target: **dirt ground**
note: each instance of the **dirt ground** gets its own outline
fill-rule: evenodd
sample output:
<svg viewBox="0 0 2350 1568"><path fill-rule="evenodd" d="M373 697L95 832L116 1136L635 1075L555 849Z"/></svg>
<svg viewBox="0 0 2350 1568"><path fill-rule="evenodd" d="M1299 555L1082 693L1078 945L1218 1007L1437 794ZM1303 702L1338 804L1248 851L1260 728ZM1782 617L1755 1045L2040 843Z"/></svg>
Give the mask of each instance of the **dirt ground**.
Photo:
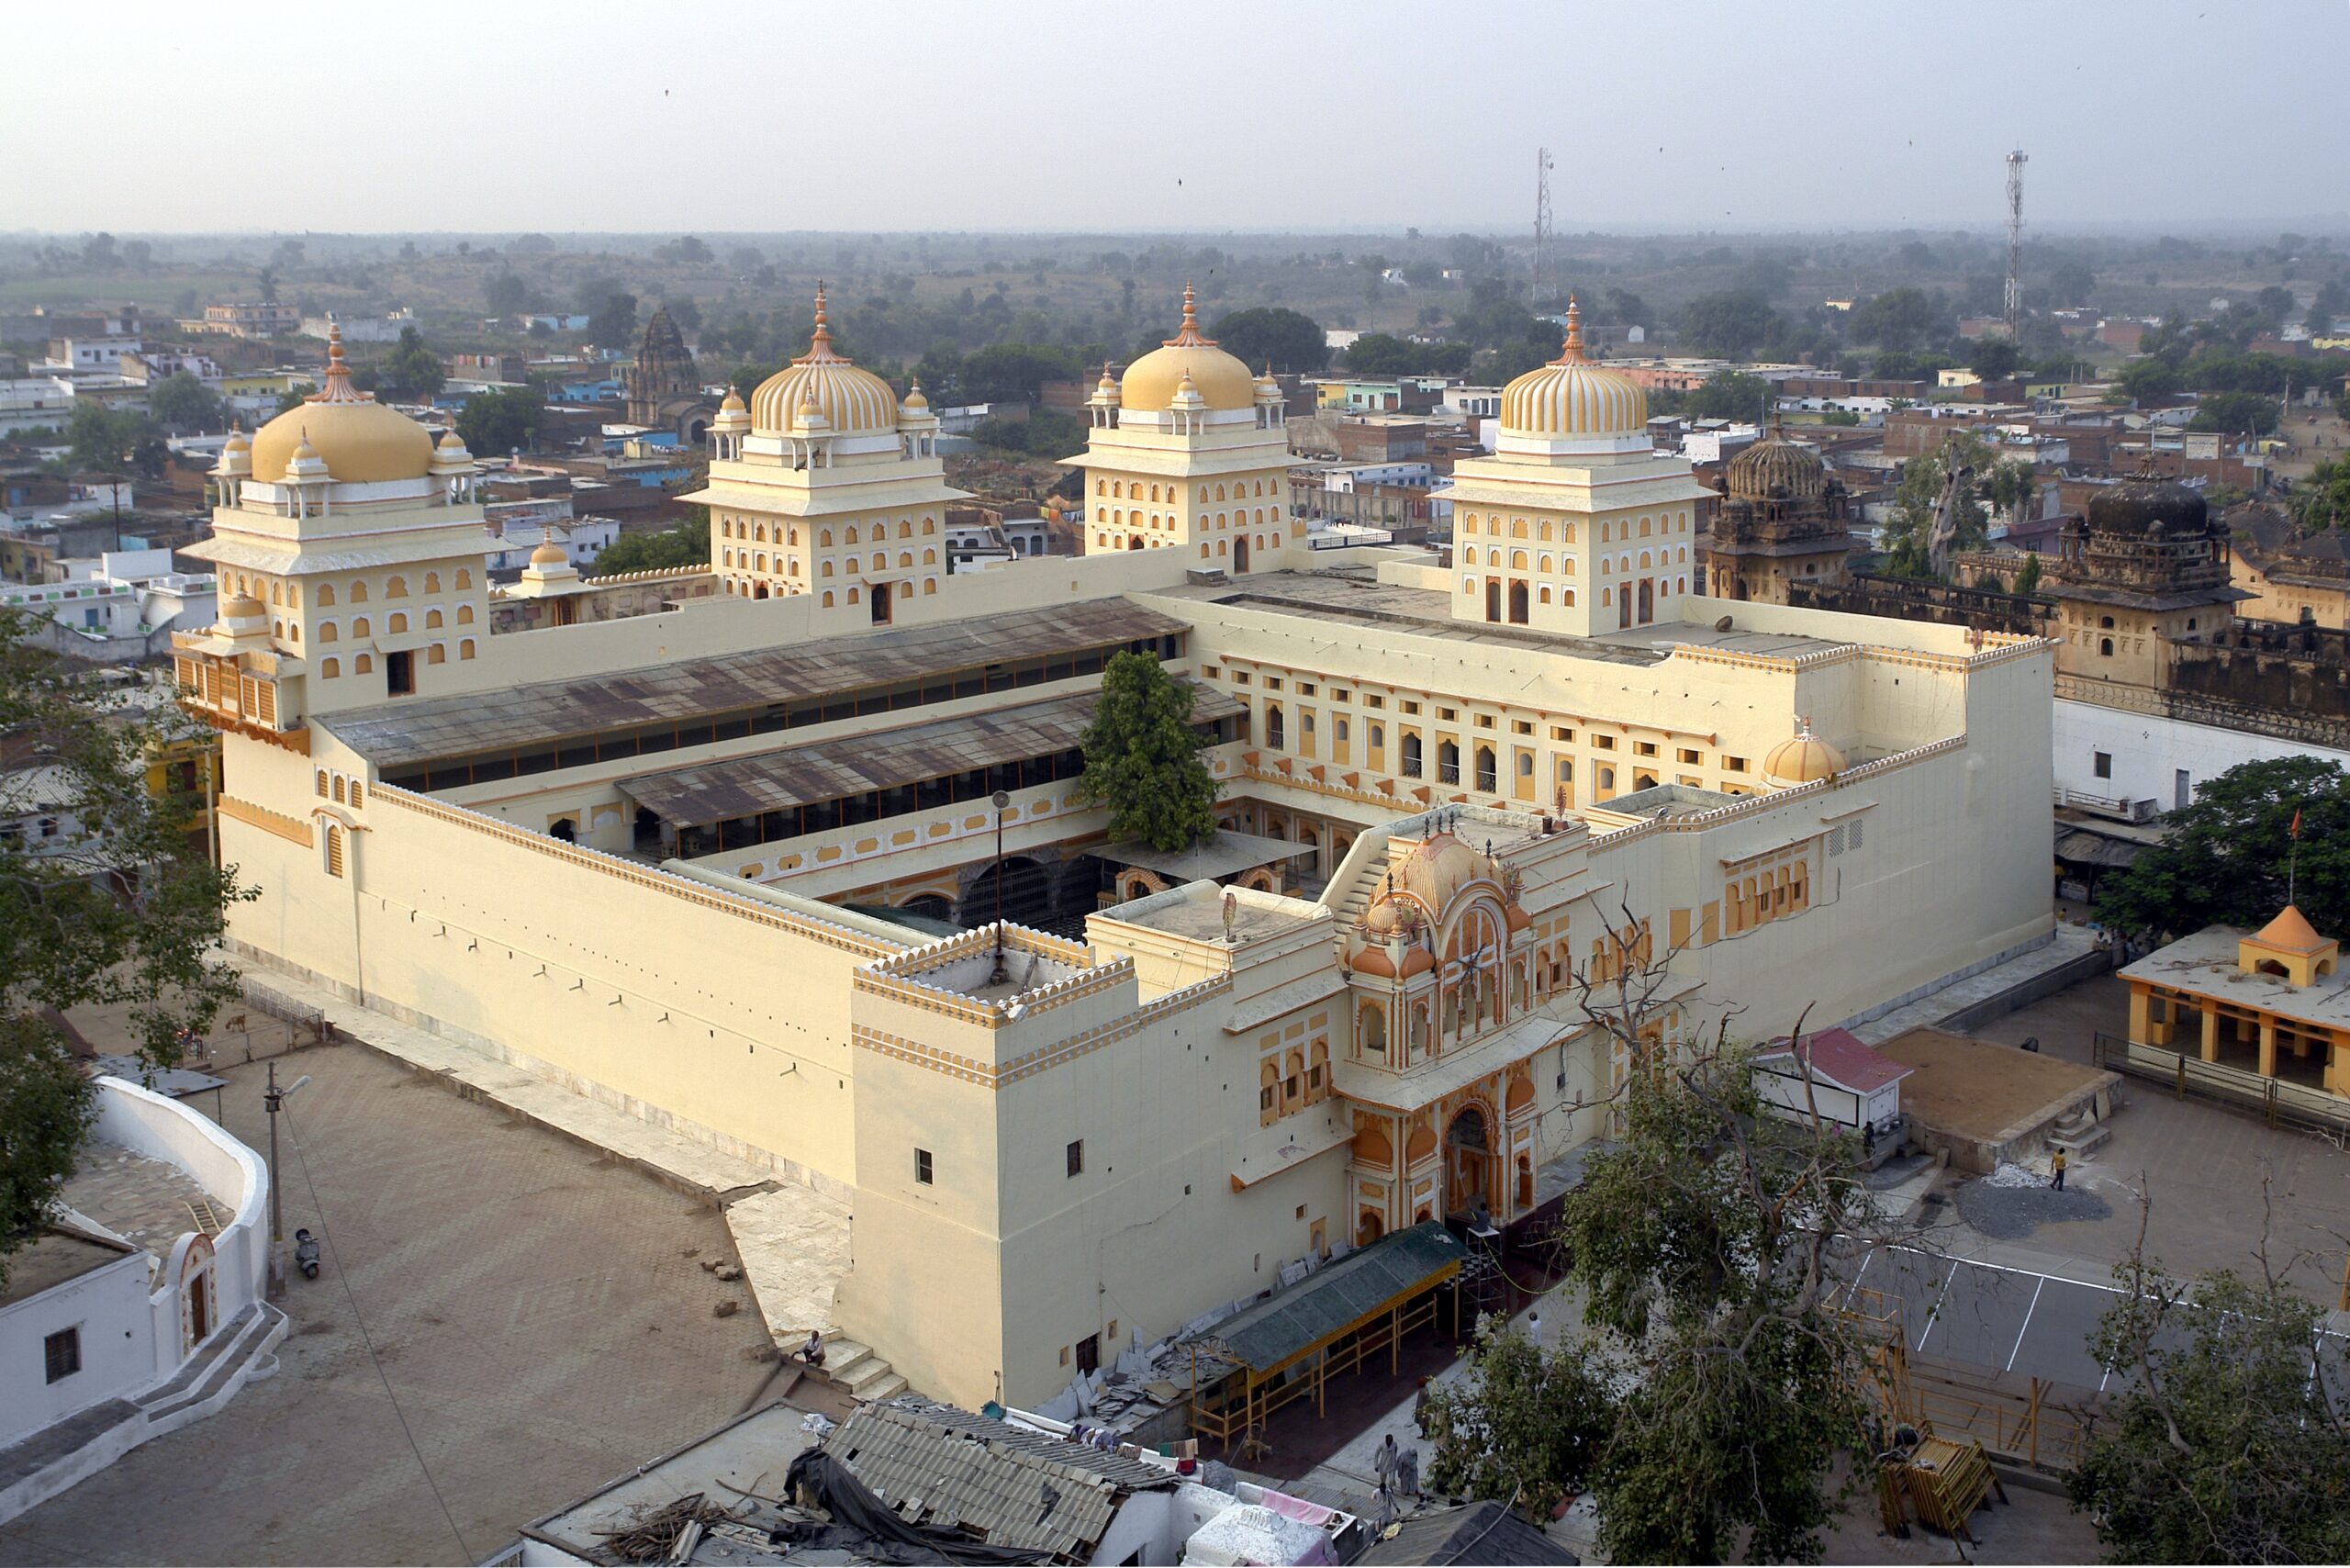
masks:
<svg viewBox="0 0 2350 1568"><path fill-rule="evenodd" d="M2051 1103L2076 1096L2096 1081L2093 1073L2085 1073L2081 1065L2046 1055L1986 1047L1967 1037L1930 1027L1907 1030L1878 1047L1883 1054L1917 1070L1900 1083L1903 1108L1930 1126L1978 1141L1993 1138Z"/></svg>

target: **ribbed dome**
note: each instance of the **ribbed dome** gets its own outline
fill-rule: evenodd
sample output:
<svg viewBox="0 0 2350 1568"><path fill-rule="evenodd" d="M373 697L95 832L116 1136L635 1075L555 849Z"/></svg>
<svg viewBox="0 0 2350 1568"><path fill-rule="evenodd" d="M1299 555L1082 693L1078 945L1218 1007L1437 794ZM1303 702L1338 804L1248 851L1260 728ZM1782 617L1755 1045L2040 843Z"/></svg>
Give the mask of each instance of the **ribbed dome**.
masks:
<svg viewBox="0 0 2350 1568"><path fill-rule="evenodd" d="M432 439L424 427L352 386L338 325L330 325L328 364L322 389L302 404L273 419L252 437L252 475L257 480L273 484L285 478L297 449L307 438L334 480L352 484L427 478L433 460Z"/></svg>
<svg viewBox="0 0 2350 1568"><path fill-rule="evenodd" d="M834 352L830 342L824 290L820 286L816 294L815 320L811 351L755 388L750 408L753 431L761 435L782 435L789 432L800 406L810 403L822 413L832 434L859 435L894 432L899 402L889 383Z"/></svg>
<svg viewBox="0 0 2350 1568"><path fill-rule="evenodd" d="M2092 532L2132 537L2143 536L2158 525L2166 533L2193 535L2206 532L2209 506L2199 492L2143 469L2120 484L2101 489L2089 499L2087 509L2087 524Z"/></svg>
<svg viewBox="0 0 2350 1568"><path fill-rule="evenodd" d="M1763 761L1764 775L1785 784L1807 783L1830 778L1844 770L1847 760L1841 751L1815 735L1807 720L1802 720L1796 735L1774 747Z"/></svg>
<svg viewBox="0 0 2350 1568"><path fill-rule="evenodd" d="M1468 883L1492 875L1491 866L1484 857L1449 832L1437 834L1413 851L1401 868L1398 879L1402 890L1414 895L1434 917L1440 917L1455 895Z"/></svg>
<svg viewBox="0 0 2350 1568"><path fill-rule="evenodd" d="M1724 471L1727 493L1731 498L1756 501L1774 499L1811 500L1823 494L1826 484L1826 465L1820 455L1809 448L1784 439L1775 432L1770 437L1749 446L1733 456Z"/></svg>
<svg viewBox="0 0 2350 1568"><path fill-rule="evenodd" d="M1120 383L1120 407L1139 411L1163 412L1172 405L1187 375L1208 409L1217 410L1248 410L1255 406L1256 380L1244 363L1203 336L1198 328L1193 287L1186 283L1182 319L1177 334L1157 349L1132 363Z"/></svg>
<svg viewBox="0 0 2350 1568"><path fill-rule="evenodd" d="M1645 391L1626 374L1595 364L1585 360L1578 307L1571 300L1566 335L1560 358L1512 381L1503 394L1500 420L1504 432L1544 438L1638 436L1645 433L1647 409Z"/></svg>

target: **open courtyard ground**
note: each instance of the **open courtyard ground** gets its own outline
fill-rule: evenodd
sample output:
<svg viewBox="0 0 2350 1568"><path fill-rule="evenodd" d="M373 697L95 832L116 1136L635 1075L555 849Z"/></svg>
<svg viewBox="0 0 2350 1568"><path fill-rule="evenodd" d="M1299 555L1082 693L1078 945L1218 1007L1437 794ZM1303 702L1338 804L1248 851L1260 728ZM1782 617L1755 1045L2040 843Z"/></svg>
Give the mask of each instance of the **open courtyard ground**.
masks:
<svg viewBox="0 0 2350 1568"><path fill-rule="evenodd" d="M307 1226L325 1242L319 1279L294 1278L284 1305L294 1321L274 1377L248 1386L222 1413L158 1440L0 1529L0 1562L475 1562L506 1544L519 1526L734 1416L774 1370L745 1354L766 1338L745 1285L720 1283L699 1262L729 1253L727 1229L716 1210L573 1142L456 1095L361 1047L345 1043L278 1058L281 1083L309 1073L281 1125L285 1234ZM265 1155L262 1063L225 1068L227 1127ZM102 1050L104 1023L75 1019ZM713 1309L731 1299L741 1310L722 1319Z"/></svg>
<svg viewBox="0 0 2350 1568"><path fill-rule="evenodd" d="M1937 1238L1952 1251L2102 1283L2139 1238L2142 1189L2153 1199L2145 1225L2147 1251L2176 1273L2190 1274L2221 1267L2256 1272L2255 1250L2266 1226L2272 1258L2299 1289L2332 1308L2341 1294L2350 1220L2350 1155L2336 1141L2311 1132L2266 1126L2263 1119L2191 1097L2177 1100L2166 1087L2146 1079L2124 1077L2109 1142L2090 1159L2073 1162L2066 1188L2103 1198L2107 1214L2040 1225L2014 1239L1993 1241L1950 1214ZM2127 988L2109 974L2079 984L1973 1031L1976 1037L2009 1046L2035 1036L2043 1055L2088 1065L2095 1031L2120 1036L2127 1030Z"/></svg>

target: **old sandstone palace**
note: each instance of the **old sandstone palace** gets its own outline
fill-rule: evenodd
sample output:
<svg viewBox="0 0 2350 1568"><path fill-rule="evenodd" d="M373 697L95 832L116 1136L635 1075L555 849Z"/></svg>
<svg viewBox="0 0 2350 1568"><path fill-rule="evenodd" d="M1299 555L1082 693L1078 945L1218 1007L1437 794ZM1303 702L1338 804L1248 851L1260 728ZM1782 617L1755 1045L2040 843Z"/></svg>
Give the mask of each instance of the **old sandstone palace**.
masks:
<svg viewBox="0 0 2350 1568"><path fill-rule="evenodd" d="M1869 1015L2048 939L2051 643L1703 594L1688 465L1651 449L1643 391L1580 346L1507 387L1497 452L1459 468L1453 550L1310 550L1285 506L1282 398L1193 321L1094 392L1080 471L1085 552L951 572L943 556L946 484L931 409L832 348L821 306L811 352L711 419L709 567L665 577L582 581L552 547L493 590L470 454L352 390L336 346L322 392L223 453L207 556L223 578L218 624L174 640L184 700L226 734L222 851L263 893L230 916L236 950L768 1168L853 1206L853 1254L833 1316L926 1392L960 1401L1045 1399L1091 1355L1266 1287L1283 1264L1482 1204L1504 1222L1532 1205L1560 1158L1607 1132L1624 1048L1585 1014L1583 988L1639 972L1638 1030L1708 1029L1729 1008L1750 1037ZM1217 835L1180 856L1112 844L1076 780L1105 660L1142 651L1189 684L1221 793Z"/></svg>

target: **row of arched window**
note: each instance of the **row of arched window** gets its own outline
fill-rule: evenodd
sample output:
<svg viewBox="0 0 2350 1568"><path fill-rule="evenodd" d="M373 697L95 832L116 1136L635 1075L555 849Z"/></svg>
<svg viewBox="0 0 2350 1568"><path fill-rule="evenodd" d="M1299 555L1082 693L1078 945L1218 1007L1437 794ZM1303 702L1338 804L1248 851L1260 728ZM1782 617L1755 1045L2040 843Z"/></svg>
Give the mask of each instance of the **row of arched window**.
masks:
<svg viewBox="0 0 2350 1568"><path fill-rule="evenodd" d="M1293 1047L1279 1057L1268 1056L1260 1062L1260 1125L1270 1126L1281 1117L1320 1103L1331 1092L1327 1038L1315 1038L1309 1047Z"/></svg>
<svg viewBox="0 0 2350 1568"><path fill-rule="evenodd" d="M738 521L722 516L720 538L794 545L800 543L797 524L777 523L770 542L769 526L763 521ZM858 524L851 523L843 528L840 543L857 545L863 537ZM890 524L885 521L870 524L870 539L877 543L890 538ZM907 539L914 536L914 520L901 518L896 524L896 538ZM835 543L834 530L828 527L816 530L817 546L830 548ZM938 528L934 519L926 515L920 520L920 534L926 536L935 535Z"/></svg>
<svg viewBox="0 0 2350 1568"><path fill-rule="evenodd" d="M1157 503L1162 500L1162 485L1149 483L1146 498L1144 482L1096 478L1096 496ZM1240 481L1231 485L1228 498L1226 486L1220 482L1213 487L1203 484L1198 487L1197 501L1202 504L1254 497L1262 498L1268 494L1267 480L1259 477L1252 481ZM1172 503L1179 498L1180 487L1171 482L1164 486L1164 500Z"/></svg>
<svg viewBox="0 0 2350 1568"><path fill-rule="evenodd" d="M338 770L321 768L315 771L316 795L321 799L330 799L336 803L357 808L364 806L364 783L359 777Z"/></svg>
<svg viewBox="0 0 2350 1568"><path fill-rule="evenodd" d="M385 615L385 635L401 635L410 631L410 613L405 610L393 610ZM329 620L317 622L313 633L316 643L328 644L338 642L342 634L340 622ZM426 630L441 629L449 622L446 614L441 607L429 607L423 612L422 627ZM349 635L355 640L374 635L371 617L361 615L352 618L349 625ZM459 604L454 612L454 624L462 626L475 623L476 612L472 604Z"/></svg>
<svg viewBox="0 0 2350 1568"><path fill-rule="evenodd" d="M1725 928L1730 934L1740 933L1785 914L1799 913L1808 907L1808 863L1800 859L1730 880L1725 889Z"/></svg>
<svg viewBox="0 0 2350 1568"><path fill-rule="evenodd" d="M351 672L356 677L373 674L375 667L374 655L363 651L352 655ZM318 672L321 679L338 679L343 672L341 658L330 655L320 660ZM423 650L426 664L438 666L448 662L448 644L435 643ZM475 638L465 637L457 642L457 658L461 661L470 661L476 657L476 644Z"/></svg>

